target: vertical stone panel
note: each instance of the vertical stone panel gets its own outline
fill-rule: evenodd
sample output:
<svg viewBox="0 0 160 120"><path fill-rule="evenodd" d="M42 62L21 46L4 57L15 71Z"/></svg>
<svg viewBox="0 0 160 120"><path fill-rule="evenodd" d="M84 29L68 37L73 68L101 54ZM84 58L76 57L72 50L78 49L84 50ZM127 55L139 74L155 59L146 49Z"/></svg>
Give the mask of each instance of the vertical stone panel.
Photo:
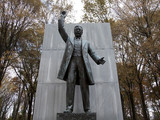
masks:
<svg viewBox="0 0 160 120"><path fill-rule="evenodd" d="M121 105L119 86L117 75L117 72L113 47L110 26L108 23L88 23L86 24L80 24L83 28L83 34L82 38L89 41L99 56L104 56L106 61L105 65L97 65L90 57L90 61L95 82L95 86L90 86L90 91L91 111L96 112L97 116L97 120L123 120ZM57 79L57 75L59 70L65 47L65 44L59 34L58 31L57 25L50 24L46 25L41 58L39 74L38 81L35 107L33 120L56 120L56 114L61 113L65 110L66 92L66 85L64 81ZM76 86L75 98L74 105L74 111L72 112L79 113L83 113L83 108L80 87ZM65 27L67 32L70 37L74 37L73 31L75 24L66 24Z"/></svg>

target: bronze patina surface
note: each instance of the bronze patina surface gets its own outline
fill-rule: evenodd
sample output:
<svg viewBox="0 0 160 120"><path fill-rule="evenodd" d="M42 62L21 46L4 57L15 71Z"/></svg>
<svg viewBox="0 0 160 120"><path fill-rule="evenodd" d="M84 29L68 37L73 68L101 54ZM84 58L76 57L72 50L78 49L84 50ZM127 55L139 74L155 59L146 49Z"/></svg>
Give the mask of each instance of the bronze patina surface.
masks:
<svg viewBox="0 0 160 120"><path fill-rule="evenodd" d="M66 16L66 12L64 11L63 11L58 21L58 29L60 34L66 45L66 48L64 53L63 58L59 72L57 78L64 80L67 82L66 99L66 110L63 112L67 113L71 113L73 110L74 104L74 100L75 86L76 84L80 85L82 96L83 102L83 106L84 110L86 113L90 112L90 108L89 91L89 85L93 85L95 84L94 82L90 64L89 62L88 55L89 54L92 59L99 65L102 64L102 66L105 62L104 57L100 57L97 55L88 41L82 39L83 29L82 27L78 25L74 27L74 33L75 37L73 38L69 37L65 30L64 25L64 20Z"/></svg>

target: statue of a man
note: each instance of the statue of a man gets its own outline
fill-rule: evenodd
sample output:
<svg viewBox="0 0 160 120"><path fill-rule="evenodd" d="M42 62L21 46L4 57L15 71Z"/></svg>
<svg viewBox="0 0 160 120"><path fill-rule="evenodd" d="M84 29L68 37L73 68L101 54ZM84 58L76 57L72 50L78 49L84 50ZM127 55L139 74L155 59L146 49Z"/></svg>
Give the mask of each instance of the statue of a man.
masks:
<svg viewBox="0 0 160 120"><path fill-rule="evenodd" d="M83 105L84 111L87 113L91 112L90 109L89 90L89 85L94 85L94 81L93 78L89 61L88 57L88 53L94 61L99 65L100 64L104 64L105 62L104 57L101 58L97 56L93 49L88 41L82 39L83 28L80 26L75 26L74 29L75 38L70 38L66 32L64 28L64 20L66 16L66 12L64 10L61 14L60 18L58 21L58 29L60 34L62 38L66 44L65 52L63 58L59 72L57 78L61 79L67 82L66 99L66 110L63 112L68 113L72 113L74 105L74 101L75 85L80 85L82 95Z"/></svg>

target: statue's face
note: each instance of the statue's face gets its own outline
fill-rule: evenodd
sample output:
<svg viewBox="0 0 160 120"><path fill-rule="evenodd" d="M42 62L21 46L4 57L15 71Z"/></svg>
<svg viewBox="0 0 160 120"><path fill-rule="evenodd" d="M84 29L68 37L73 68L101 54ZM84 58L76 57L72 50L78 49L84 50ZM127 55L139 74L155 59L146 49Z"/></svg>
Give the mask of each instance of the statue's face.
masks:
<svg viewBox="0 0 160 120"><path fill-rule="evenodd" d="M80 38L83 33L83 28L80 26L75 26L74 31L75 36L79 38L79 36Z"/></svg>

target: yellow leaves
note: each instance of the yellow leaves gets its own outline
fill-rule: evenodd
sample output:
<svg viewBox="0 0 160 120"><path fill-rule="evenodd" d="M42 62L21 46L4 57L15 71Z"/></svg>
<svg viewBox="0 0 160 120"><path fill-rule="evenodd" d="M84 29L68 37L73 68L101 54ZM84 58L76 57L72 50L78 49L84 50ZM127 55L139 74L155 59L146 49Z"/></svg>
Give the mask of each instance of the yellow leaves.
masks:
<svg viewBox="0 0 160 120"><path fill-rule="evenodd" d="M84 4L84 11L85 13L83 17L83 21L94 22L103 22L101 23L108 22L109 20L109 4L106 4L108 3L104 0L88 0L90 1L86 0L83 0Z"/></svg>
<svg viewBox="0 0 160 120"><path fill-rule="evenodd" d="M106 0L96 0L96 4L97 3L102 6L104 6L106 4Z"/></svg>
<svg viewBox="0 0 160 120"><path fill-rule="evenodd" d="M45 35L44 34L44 29L38 29L36 30L37 34Z"/></svg>
<svg viewBox="0 0 160 120"><path fill-rule="evenodd" d="M10 78L7 74L4 78L2 86L3 86L2 89L5 89L5 92L13 93L18 92L19 87L21 83L19 79L17 78L19 77Z"/></svg>

